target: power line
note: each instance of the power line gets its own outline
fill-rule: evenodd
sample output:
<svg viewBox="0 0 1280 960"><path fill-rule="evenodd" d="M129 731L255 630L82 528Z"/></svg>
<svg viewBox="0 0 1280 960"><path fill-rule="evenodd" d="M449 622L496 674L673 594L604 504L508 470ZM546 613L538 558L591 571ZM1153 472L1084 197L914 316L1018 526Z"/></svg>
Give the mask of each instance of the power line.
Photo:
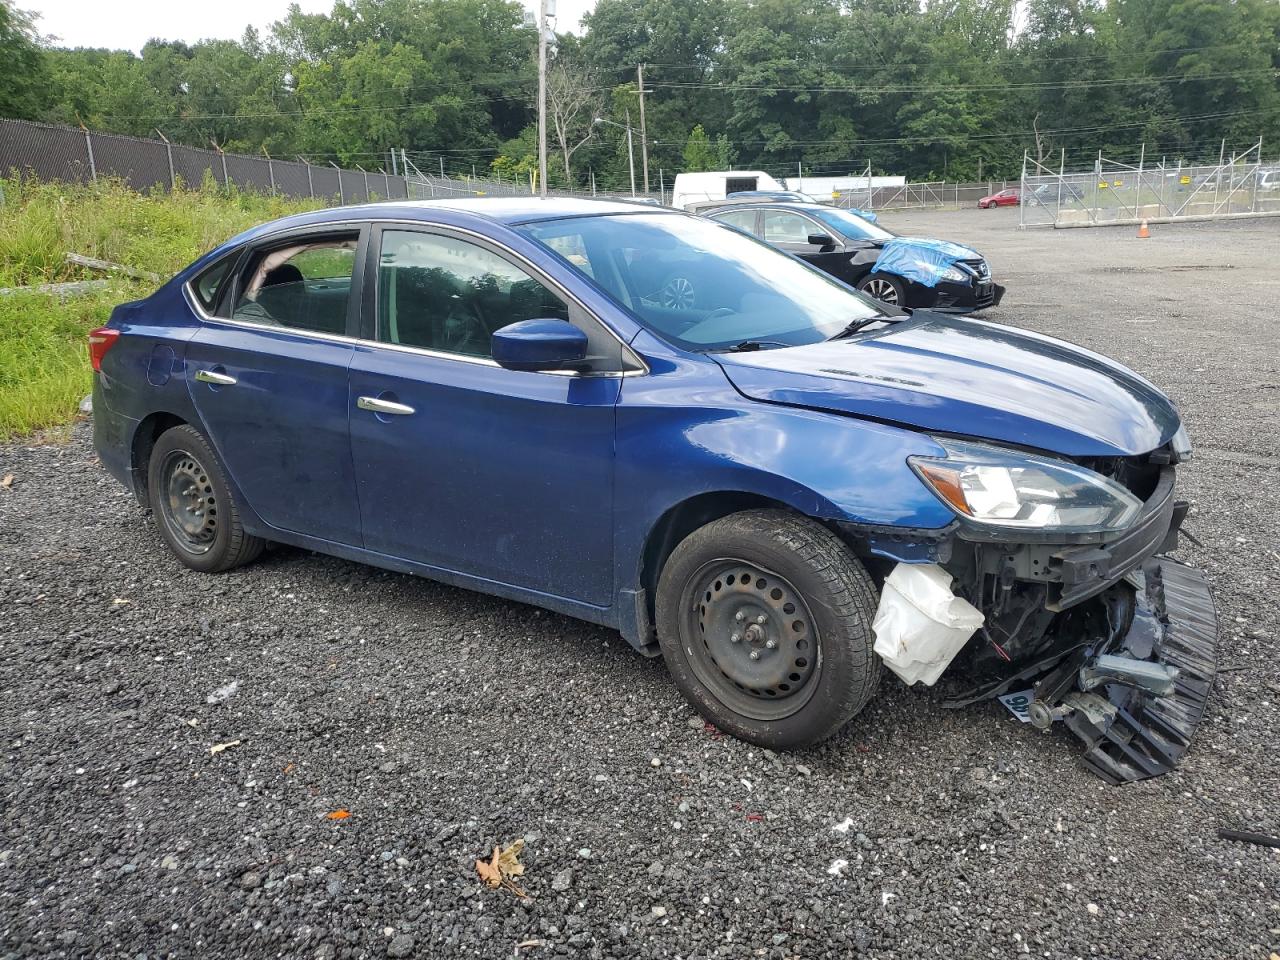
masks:
<svg viewBox="0 0 1280 960"><path fill-rule="evenodd" d="M867 94L908 93L949 93L1024 90L1073 89L1122 86L1146 83L1203 81L1221 79L1239 79L1268 75L1273 77L1280 75L1273 67L1251 71L1233 71L1228 73L1188 76L1179 74L1153 77L1115 78L1087 80L964 85L960 84L940 84L922 85L898 84L879 87L824 86L818 87L793 86L782 84L751 84L708 82L651 81L652 86L670 89L702 89L722 91Z"/></svg>

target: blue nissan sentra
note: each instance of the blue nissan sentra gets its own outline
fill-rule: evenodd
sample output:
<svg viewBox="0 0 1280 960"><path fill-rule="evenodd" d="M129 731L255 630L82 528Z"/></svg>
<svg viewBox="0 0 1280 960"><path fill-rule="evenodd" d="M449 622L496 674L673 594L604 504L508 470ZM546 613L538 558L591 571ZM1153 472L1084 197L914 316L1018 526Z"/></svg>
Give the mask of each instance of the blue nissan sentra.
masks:
<svg viewBox="0 0 1280 960"><path fill-rule="evenodd" d="M907 683L944 681L952 705L998 696L1039 728L1062 724L1085 742L1084 763L1113 783L1164 773L1185 753L1214 676L1217 622L1204 576L1168 559L1188 506L1175 495L1175 468L1191 454L1176 408L1153 384L1104 357L1034 333L922 311L905 318L796 258L707 219L625 203L529 198L368 205L308 213L256 227L203 257L144 300L122 305L90 336L95 444L103 463L153 514L159 536L187 567L214 574L251 562L269 542L286 543L533 604L616 629L643 654L662 655L679 690L717 728L773 749L810 745L841 729L874 696L884 664ZM697 292L679 302L664 294L676 278Z"/></svg>

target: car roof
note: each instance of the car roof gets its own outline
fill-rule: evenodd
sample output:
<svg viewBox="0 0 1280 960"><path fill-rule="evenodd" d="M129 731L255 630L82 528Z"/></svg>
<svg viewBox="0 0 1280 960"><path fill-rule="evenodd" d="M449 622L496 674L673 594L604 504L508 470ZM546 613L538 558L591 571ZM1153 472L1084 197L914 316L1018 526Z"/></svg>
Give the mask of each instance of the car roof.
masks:
<svg viewBox="0 0 1280 960"><path fill-rule="evenodd" d="M680 211L623 201L612 201L567 197L478 197L428 200L389 201L327 208L286 217L254 228L236 239L244 241L269 232L304 226L322 226L329 223L337 224L357 220L403 220L465 225L485 221L510 225L574 217L628 214L660 214L680 215Z"/></svg>
<svg viewBox="0 0 1280 960"><path fill-rule="evenodd" d="M477 197L425 200L397 200L327 208L305 212L266 222L248 229L201 257L178 275L179 279L185 279L234 248L266 238L278 233L298 228L335 226L364 221L417 221L458 227L483 228L485 224L501 224L505 226L578 217L622 215L659 215L688 216L683 211L626 201L610 201L569 197L516 196L512 197Z"/></svg>
<svg viewBox="0 0 1280 960"><path fill-rule="evenodd" d="M743 198L738 200L720 201L700 209L695 205L697 212L707 215L738 210L774 209L793 210L808 212L814 208L835 209L834 207L811 201L801 201L782 198Z"/></svg>

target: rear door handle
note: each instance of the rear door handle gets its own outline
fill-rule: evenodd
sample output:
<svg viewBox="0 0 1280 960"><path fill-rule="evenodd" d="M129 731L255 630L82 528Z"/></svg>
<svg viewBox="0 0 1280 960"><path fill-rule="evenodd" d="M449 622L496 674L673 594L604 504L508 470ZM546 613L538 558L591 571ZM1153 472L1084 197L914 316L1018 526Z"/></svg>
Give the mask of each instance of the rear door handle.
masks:
<svg viewBox="0 0 1280 960"><path fill-rule="evenodd" d="M414 408L407 405L375 397L361 396L357 400L357 407L360 409L386 415L411 415L415 413Z"/></svg>
<svg viewBox="0 0 1280 960"><path fill-rule="evenodd" d="M230 375L212 370L201 369L196 372L195 379L198 381L216 385L225 386L236 385L237 379Z"/></svg>

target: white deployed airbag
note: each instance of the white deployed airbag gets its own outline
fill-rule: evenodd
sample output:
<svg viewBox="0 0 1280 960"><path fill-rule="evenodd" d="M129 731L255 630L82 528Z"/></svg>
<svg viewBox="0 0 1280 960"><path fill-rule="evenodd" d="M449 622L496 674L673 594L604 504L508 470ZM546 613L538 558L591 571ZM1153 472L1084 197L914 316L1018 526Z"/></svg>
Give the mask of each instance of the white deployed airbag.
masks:
<svg viewBox="0 0 1280 960"><path fill-rule="evenodd" d="M951 589L952 578L940 565L899 563L886 579L873 625L876 640L874 648L889 668L908 685L921 681L926 685L933 685L971 636L984 622L983 614L963 598L955 596Z"/></svg>

